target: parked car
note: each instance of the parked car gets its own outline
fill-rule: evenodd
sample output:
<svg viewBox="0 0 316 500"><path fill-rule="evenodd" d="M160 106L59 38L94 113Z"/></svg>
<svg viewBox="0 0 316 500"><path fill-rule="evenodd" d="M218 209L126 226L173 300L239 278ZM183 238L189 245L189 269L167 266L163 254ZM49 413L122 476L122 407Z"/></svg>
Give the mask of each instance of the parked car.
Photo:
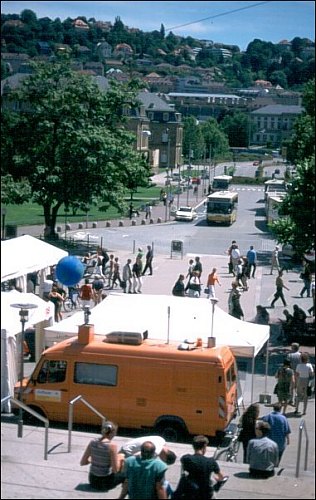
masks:
<svg viewBox="0 0 316 500"><path fill-rule="evenodd" d="M193 221L197 216L197 214L193 207L188 206L184 206L182 207L181 207L176 211L175 218L178 221Z"/></svg>
<svg viewBox="0 0 316 500"><path fill-rule="evenodd" d="M191 182L194 185L200 185L201 181L200 177L192 177Z"/></svg>
<svg viewBox="0 0 316 500"><path fill-rule="evenodd" d="M180 182L184 180L180 173L173 173L171 177L172 181L177 181L177 182L181 181Z"/></svg>
<svg viewBox="0 0 316 500"><path fill-rule="evenodd" d="M258 161L254 161L253 164L253 166L259 166L260 162Z"/></svg>

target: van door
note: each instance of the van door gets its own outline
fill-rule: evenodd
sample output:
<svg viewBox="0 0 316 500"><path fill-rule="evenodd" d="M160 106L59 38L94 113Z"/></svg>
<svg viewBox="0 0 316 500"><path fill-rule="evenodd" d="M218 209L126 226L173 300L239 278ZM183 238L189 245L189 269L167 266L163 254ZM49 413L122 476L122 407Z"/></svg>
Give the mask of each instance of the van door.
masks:
<svg viewBox="0 0 316 500"><path fill-rule="evenodd" d="M42 364L37 373L32 379L33 385L33 389L28 393L28 389L30 389L30 383L26 392L27 403L42 409L49 419L60 421L68 421L68 412L69 390L68 386L69 370L70 363L65 360L57 359L44 359Z"/></svg>
<svg viewBox="0 0 316 500"><path fill-rule="evenodd" d="M104 363L99 363L95 362L96 357L90 360L81 361L75 360L74 365L73 381L71 381L69 398L72 399L80 395L99 412L108 419L120 423L120 402L118 376L120 367L112 362ZM100 418L90 409L84 404L79 403L80 409L77 404L74 409L74 422L81 423L100 424Z"/></svg>

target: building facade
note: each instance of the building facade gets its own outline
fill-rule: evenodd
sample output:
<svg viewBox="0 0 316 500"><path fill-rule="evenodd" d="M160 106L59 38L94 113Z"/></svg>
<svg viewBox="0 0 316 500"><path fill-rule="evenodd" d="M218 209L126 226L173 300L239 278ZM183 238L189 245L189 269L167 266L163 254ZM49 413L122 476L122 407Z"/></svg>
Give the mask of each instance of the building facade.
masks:
<svg viewBox="0 0 316 500"><path fill-rule="evenodd" d="M279 105L269 105L253 111L250 113L251 127L252 132L250 144L265 145L269 143L274 147L281 147L283 141L290 138L293 133L293 127L296 120L304 110L303 106Z"/></svg>

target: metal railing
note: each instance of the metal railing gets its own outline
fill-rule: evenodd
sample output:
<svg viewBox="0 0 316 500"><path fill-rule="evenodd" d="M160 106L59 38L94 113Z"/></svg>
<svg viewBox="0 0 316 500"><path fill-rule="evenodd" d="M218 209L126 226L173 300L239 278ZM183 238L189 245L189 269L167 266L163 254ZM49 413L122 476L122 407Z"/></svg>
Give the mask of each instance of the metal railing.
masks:
<svg viewBox="0 0 316 500"><path fill-rule="evenodd" d="M72 452L71 451L71 436L73 424L73 418L74 404L78 402L78 401L82 401L90 410L100 417L102 422L102 426L104 425L107 419L106 417L97 410L88 402L80 395L79 395L69 402L68 423L68 453Z"/></svg>
<svg viewBox="0 0 316 500"><path fill-rule="evenodd" d="M47 460L48 454L48 436L49 420L38 413L34 410L30 408L22 402L9 395L2 399L1 400L1 407L4 402L5 402L9 400L13 402L14 402L15 405L29 413L36 418L43 422L45 426L44 452L44 460ZM22 431L20 434L18 429L18 437L22 437ZM20 424L20 420L18 424L19 426ZM23 427L23 423L22 421L22 425Z"/></svg>
<svg viewBox="0 0 316 500"><path fill-rule="evenodd" d="M304 469L306 472L307 468L308 457L309 441L308 434L307 432L305 420L303 419L300 424L299 429L298 450L297 454L296 473L296 478L300 477L299 476L300 466L301 451L302 437L302 433L304 429L306 440L305 458L304 465Z"/></svg>

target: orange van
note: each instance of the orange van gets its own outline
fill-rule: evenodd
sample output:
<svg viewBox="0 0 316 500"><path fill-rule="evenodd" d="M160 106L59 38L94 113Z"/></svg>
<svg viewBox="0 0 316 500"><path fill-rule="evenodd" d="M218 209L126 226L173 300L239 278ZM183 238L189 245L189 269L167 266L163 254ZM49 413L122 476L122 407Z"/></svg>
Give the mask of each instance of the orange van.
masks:
<svg viewBox="0 0 316 500"><path fill-rule="evenodd" d="M107 418L126 428L149 428L169 441L177 441L189 434L203 434L214 437L218 431L223 431L235 415L237 400L237 376L235 359L229 347L205 347L198 338L197 345L181 345L143 338L142 334L131 332L114 332L106 336L94 336L93 325L82 325L79 329L79 335L59 343L44 351L30 378L25 380L23 399L25 403L51 420L68 422L69 401L80 395ZM74 422L100 424L100 419L80 401L74 407Z"/></svg>

